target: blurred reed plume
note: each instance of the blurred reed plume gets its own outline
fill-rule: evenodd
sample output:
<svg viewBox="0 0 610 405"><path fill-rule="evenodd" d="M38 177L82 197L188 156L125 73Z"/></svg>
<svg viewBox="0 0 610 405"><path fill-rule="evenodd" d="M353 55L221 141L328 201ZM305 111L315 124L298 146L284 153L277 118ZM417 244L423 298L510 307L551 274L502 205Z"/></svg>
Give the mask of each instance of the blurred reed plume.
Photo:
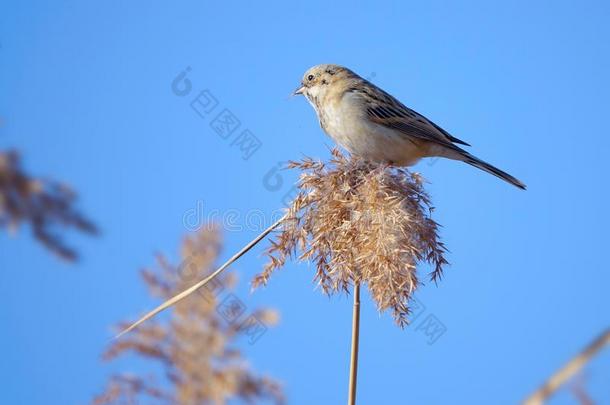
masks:
<svg viewBox="0 0 610 405"><path fill-rule="evenodd" d="M270 378L253 374L234 342L242 330L243 324L236 322L231 323L219 315L217 294L223 289L231 289L235 282L234 276L219 276L196 296L192 296L177 303L167 319L151 321L119 340L115 340L103 356L106 361L128 354L156 361L163 371L160 376L116 375L111 377L104 392L92 401L94 405L144 403L140 400L147 400L152 403L189 405L204 404L225 404L229 400L238 399L248 402L259 400L270 400L276 403L283 403L283 395L279 384ZM181 253L182 263L178 266L171 266L163 256L157 257L158 271L144 270L141 275L152 296L165 299L186 288L196 279L208 275L213 268L221 248L221 240L219 230L206 225L198 233L184 240ZM277 313L269 310L257 310L252 315L268 326L277 322Z"/></svg>
<svg viewBox="0 0 610 405"><path fill-rule="evenodd" d="M430 199L423 187L423 178L405 169L370 163L355 157L348 159L335 149L331 161L327 164L307 158L300 162L291 162L290 167L301 170L299 192L288 209L287 217L281 229L275 236L268 251L270 261L253 282L255 287L267 283L273 271L283 266L288 258L295 257L302 261L313 261L317 269L314 279L326 294L348 290L351 285L366 284L380 311L391 309L398 325L403 327L408 323L409 301L419 284L416 268L422 263L429 263L432 268L430 276L435 282L440 278L446 261L444 257L446 250L438 235L438 224L430 217L433 210Z"/></svg>
<svg viewBox="0 0 610 405"><path fill-rule="evenodd" d="M97 227L74 208L77 195L65 184L49 179L33 178L24 172L21 166L20 157L16 151L0 152L0 228L6 228L10 231L16 231L22 223L29 223L35 238L51 251L64 259L71 261L77 258L77 252L65 244L55 228L74 228L85 233L97 234Z"/></svg>

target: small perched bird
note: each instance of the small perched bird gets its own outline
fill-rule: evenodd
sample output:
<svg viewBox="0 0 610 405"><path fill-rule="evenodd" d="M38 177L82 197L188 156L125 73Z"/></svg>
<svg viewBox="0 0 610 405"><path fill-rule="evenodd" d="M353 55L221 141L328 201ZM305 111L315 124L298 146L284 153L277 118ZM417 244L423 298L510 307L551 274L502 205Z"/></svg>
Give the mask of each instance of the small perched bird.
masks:
<svg viewBox="0 0 610 405"><path fill-rule="evenodd" d="M371 161L401 166L411 166L424 157L442 157L462 161L494 175L522 189L526 188L525 184L507 173L476 157L457 145L471 145L455 137L425 117L406 106L389 94L345 67L332 64L321 64L311 68L304 74L301 84L293 93L304 95L316 111L322 129L340 145L353 154Z"/></svg>

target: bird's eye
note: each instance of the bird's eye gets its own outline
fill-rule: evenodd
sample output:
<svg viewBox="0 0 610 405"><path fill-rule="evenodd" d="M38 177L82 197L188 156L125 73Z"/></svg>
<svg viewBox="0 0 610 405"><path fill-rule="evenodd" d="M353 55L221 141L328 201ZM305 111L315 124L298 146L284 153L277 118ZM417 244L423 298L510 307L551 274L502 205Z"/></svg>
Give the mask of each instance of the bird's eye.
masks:
<svg viewBox="0 0 610 405"><path fill-rule="evenodd" d="M308 75L307 79L310 81L314 79L314 75Z"/></svg>

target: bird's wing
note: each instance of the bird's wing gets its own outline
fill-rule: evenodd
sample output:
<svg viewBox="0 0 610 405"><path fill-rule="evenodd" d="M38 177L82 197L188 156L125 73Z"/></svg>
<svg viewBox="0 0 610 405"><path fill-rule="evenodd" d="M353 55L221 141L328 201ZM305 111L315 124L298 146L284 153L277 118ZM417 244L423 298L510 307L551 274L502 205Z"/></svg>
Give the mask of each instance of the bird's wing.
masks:
<svg viewBox="0 0 610 405"><path fill-rule="evenodd" d="M469 146L469 144L451 135L440 127L422 115L405 106L392 96L373 85L369 83L368 86L361 86L353 91L359 92L363 93L361 98L365 101L368 118L373 122L386 127L394 129L406 135L422 140L437 143L452 149L460 149L453 143Z"/></svg>

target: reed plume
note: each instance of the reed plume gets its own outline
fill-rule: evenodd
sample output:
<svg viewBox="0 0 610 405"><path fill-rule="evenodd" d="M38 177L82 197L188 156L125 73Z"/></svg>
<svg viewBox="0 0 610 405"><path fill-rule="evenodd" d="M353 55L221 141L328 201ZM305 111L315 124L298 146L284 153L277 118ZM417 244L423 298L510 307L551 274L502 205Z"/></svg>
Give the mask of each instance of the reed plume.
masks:
<svg viewBox="0 0 610 405"><path fill-rule="evenodd" d="M447 250L437 234L439 226L431 217L433 210L429 196L424 189L422 177L405 169L367 162L356 157L346 158L336 148L329 164L307 158L299 162L291 162L289 167L301 170L298 193L288 208L287 216L282 227L275 235L267 252L270 259L263 272L254 278L254 287L267 283L271 274L290 258L296 258L301 261L313 261L317 267L314 279L326 294L347 291L351 285L366 284L380 311L391 310L396 323L403 328L408 322L409 302L420 283L416 268L423 263L431 264L430 278L435 281L439 279L447 262L444 256Z"/></svg>
<svg viewBox="0 0 610 405"><path fill-rule="evenodd" d="M188 405L203 404L224 404L231 399L239 399L249 402L265 399L278 404L284 402L280 385L271 378L258 375L251 371L236 345L235 341L243 330L243 322L229 322L219 315L217 294L220 289L231 290L235 282L235 275L220 276L199 294L183 300L175 305L168 319L151 321L119 340L115 340L102 357L106 360L111 360L123 355L130 354L157 362L163 371L162 375L119 374L111 377L104 392L93 400L93 405L131 403L140 403L145 399L152 403ZM162 256L157 257L158 271L144 270L142 276L152 295L165 299L186 288L196 279L207 275L212 270L221 248L220 234L216 228L206 226L194 236L185 239L182 248L182 263L175 267ZM265 324L270 325L277 321L277 313L269 310L256 310L252 315Z"/></svg>
<svg viewBox="0 0 610 405"><path fill-rule="evenodd" d="M73 228L89 234L97 234L97 227L75 209L76 194L68 185L49 179L32 177L23 170L19 154L15 151L0 151L0 228L6 228L13 232L18 229L21 224L29 224L35 238L53 253L66 260L71 261L75 260L78 256L76 251L65 243L58 232L59 228Z"/></svg>
<svg viewBox="0 0 610 405"><path fill-rule="evenodd" d="M291 162L290 167L301 170L298 192L284 216L271 225L211 274L177 293L169 294L163 303L123 329L121 336L141 325L163 310L178 304L220 276L225 269L281 225L281 229L270 241L271 247L266 251L270 259L263 272L253 279L253 288L267 283L272 273L284 265L289 258L315 262L317 270L314 277L326 295L346 291L353 285L354 297L348 404L355 405L358 361L360 286L366 284L380 311L391 309L396 323L403 328L408 323L409 303L420 283L416 270L423 262L431 265L430 277L434 282L439 279L447 262L444 257L446 250L438 235L438 225L431 217L433 210L430 199L423 187L423 178L405 169L367 162L355 157L348 159L335 149L331 161L327 164L307 158L300 162Z"/></svg>

